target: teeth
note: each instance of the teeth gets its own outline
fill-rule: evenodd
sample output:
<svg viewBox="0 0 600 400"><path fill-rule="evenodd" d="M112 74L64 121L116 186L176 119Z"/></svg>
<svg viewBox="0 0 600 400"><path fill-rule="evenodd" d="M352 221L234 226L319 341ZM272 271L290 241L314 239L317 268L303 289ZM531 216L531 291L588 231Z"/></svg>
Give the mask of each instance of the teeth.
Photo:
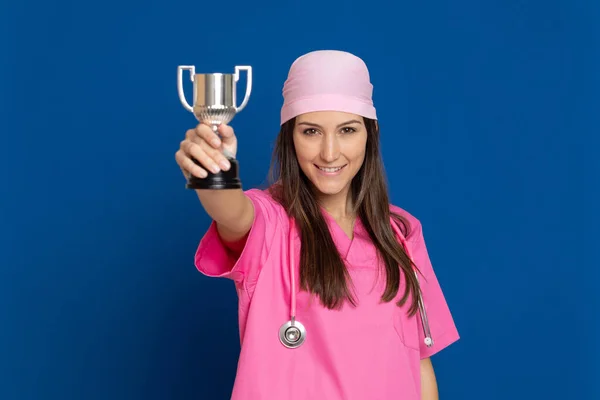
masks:
<svg viewBox="0 0 600 400"><path fill-rule="evenodd" d="M342 167L332 168L319 167L322 171L331 173L339 171Z"/></svg>

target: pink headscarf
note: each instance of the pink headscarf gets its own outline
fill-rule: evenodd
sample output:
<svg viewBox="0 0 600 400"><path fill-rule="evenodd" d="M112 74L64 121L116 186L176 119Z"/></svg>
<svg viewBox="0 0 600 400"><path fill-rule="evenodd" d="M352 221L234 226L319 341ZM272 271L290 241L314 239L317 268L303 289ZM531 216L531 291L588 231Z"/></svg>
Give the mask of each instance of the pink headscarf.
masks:
<svg viewBox="0 0 600 400"><path fill-rule="evenodd" d="M368 118L377 119L376 112L372 99L373 87L371 83L368 68L362 59L348 52L329 50L321 50L308 53L296 59L289 70L288 77L284 84L283 91L284 103L281 110L281 125L292 118L304 113L318 111L340 111L356 114Z"/></svg>

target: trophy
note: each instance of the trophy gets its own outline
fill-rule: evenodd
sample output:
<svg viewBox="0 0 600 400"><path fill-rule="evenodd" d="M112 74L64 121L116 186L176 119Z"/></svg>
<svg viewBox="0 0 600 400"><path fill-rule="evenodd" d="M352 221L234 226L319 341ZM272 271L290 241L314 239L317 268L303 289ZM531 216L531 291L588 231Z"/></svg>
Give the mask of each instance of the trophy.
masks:
<svg viewBox="0 0 600 400"><path fill-rule="evenodd" d="M196 74L195 66L178 66L177 83L179 98L185 109L193 113L197 120L212 127L213 131L218 134L217 129L220 124L228 124L247 104L250 96L252 85L252 66L235 66L235 74L214 73ZM236 159L224 149L223 153L227 158L232 166L229 170L216 173L207 170L208 176L204 178L190 177L186 185L187 189L237 189L242 187L239 177L239 165ZM240 70L247 70L247 79L246 92L242 103L237 107L236 92L236 85L239 79ZM183 84L182 79L184 70L190 70L190 78L193 83L193 105L188 104L183 91ZM196 164L200 165L198 161L193 159Z"/></svg>

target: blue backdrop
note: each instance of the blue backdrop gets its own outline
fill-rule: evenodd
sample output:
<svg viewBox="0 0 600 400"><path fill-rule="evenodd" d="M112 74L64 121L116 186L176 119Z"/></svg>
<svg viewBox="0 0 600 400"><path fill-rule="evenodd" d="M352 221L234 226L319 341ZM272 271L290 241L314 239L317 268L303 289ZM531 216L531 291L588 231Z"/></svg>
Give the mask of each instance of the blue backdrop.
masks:
<svg viewBox="0 0 600 400"><path fill-rule="evenodd" d="M361 56L370 67L382 130L383 150L393 201L422 219L430 253L463 339L434 358L442 399L598 399L597 297L594 293L598 268L589 251L596 243L597 150L599 7L595 1L461 1L399 2L392 5L383 1L227 2L152 1L56 2L12 0L0 4L1 247L0 260L0 399L145 399L226 399L230 392L239 351L234 287L230 282L203 278L192 265L195 247L209 223L194 193L188 190L173 157L186 130L196 122L177 100L176 68L180 64L195 64L199 72L232 72L236 64L254 66L254 88L249 104L232 123L239 136L241 172L246 189L264 182L278 125L282 83L294 58L314 49L343 49ZM243 94L246 78L243 74L238 91Z"/></svg>

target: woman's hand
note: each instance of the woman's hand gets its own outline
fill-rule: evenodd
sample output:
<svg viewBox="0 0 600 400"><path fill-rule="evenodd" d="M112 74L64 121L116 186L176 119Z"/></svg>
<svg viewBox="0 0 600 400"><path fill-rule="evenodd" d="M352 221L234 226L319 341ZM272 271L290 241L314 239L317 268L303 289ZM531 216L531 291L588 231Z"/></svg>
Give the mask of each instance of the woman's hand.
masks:
<svg viewBox="0 0 600 400"><path fill-rule="evenodd" d="M206 124L198 124L196 128L188 130L184 140L180 143L180 147L175 156L176 160L187 180L191 175L201 178L208 176L207 171L216 173L222 170L226 171L231 167L226 155L234 159L237 152L237 140L233 128L225 124L219 125L218 130L220 137ZM200 165L194 162L194 158Z"/></svg>

